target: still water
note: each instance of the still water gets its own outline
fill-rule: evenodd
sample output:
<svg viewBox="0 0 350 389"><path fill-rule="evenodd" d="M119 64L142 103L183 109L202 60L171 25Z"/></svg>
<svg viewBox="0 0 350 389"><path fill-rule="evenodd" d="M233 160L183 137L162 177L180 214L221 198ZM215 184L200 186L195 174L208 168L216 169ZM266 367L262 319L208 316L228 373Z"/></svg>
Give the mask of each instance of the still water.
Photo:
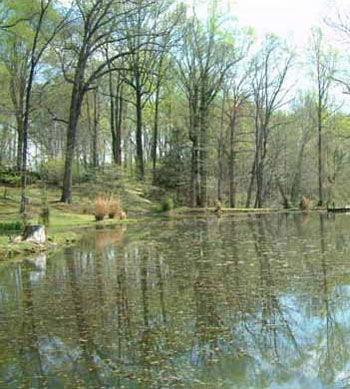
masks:
<svg viewBox="0 0 350 389"><path fill-rule="evenodd" d="M174 221L156 221L88 233L79 245L47 257L43 255L20 262L0 263L0 388L294 388L349 388L350 382L350 217L343 215L328 219L326 215L293 215L246 216Z"/></svg>

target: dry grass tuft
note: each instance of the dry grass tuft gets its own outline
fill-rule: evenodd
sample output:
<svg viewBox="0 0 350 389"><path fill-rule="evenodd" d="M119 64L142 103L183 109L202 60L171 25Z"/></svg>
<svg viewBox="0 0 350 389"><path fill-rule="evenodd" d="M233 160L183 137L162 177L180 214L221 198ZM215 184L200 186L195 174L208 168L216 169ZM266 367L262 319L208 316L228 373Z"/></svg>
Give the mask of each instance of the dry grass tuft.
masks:
<svg viewBox="0 0 350 389"><path fill-rule="evenodd" d="M95 207L95 217L96 221L100 221L104 219L108 212L108 200L103 196L99 196L96 198Z"/></svg>
<svg viewBox="0 0 350 389"><path fill-rule="evenodd" d="M300 203L300 209L304 211L309 211L311 206L311 199L304 196L302 196Z"/></svg>
<svg viewBox="0 0 350 389"><path fill-rule="evenodd" d="M108 215L110 219L112 219L116 216L121 216L119 215L123 212L122 209L120 201L119 201L113 196L111 196L109 202L109 210Z"/></svg>

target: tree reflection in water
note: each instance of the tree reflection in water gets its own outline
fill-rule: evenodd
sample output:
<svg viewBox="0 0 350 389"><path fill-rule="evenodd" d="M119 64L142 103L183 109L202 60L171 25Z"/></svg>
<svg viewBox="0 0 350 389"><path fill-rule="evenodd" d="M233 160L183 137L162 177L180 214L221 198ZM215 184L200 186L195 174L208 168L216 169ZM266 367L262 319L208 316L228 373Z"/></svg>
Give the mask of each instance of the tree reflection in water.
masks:
<svg viewBox="0 0 350 389"><path fill-rule="evenodd" d="M228 388L255 387L319 387L342 383L346 386L348 380L350 316L348 307L350 288L347 258L350 250L345 231L350 228L350 219L343 217L328 221L321 215L311 216L306 223L301 214L251 217L215 218L150 223L111 230L101 230L89 235L75 248L70 248L48 259L47 266L40 271L29 263L13 263L0 265L0 387L75 387L175 388L219 387Z"/></svg>

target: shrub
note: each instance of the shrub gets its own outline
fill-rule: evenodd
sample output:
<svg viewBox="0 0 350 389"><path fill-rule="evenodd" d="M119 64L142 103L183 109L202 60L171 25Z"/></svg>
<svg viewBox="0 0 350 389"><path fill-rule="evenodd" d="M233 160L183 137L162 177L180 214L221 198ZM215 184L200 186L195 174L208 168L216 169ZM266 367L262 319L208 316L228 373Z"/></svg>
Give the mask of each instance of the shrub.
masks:
<svg viewBox="0 0 350 389"><path fill-rule="evenodd" d="M109 202L109 210L108 214L109 218L113 219L116 216L120 216L122 209L120 202L113 196L111 196Z"/></svg>
<svg viewBox="0 0 350 389"><path fill-rule="evenodd" d="M171 197L167 197L162 200L161 205L160 207L162 212L167 212L174 208L174 202L172 198Z"/></svg>
<svg viewBox="0 0 350 389"><path fill-rule="evenodd" d="M10 168L2 166L0 166L0 183L5 185L12 186L17 186L20 184L21 178L19 174L17 174L15 170L13 170Z"/></svg>
<svg viewBox="0 0 350 389"><path fill-rule="evenodd" d="M105 197L101 196L99 196L96 198L95 207L95 217L96 221L100 221L104 219L108 212L108 201Z"/></svg>
<svg viewBox="0 0 350 389"><path fill-rule="evenodd" d="M40 168L40 175L48 184L59 185L62 183L64 174L65 161L61 159L53 159L43 163ZM84 169L75 162L73 166L72 178L74 183L78 182L85 173Z"/></svg>
<svg viewBox="0 0 350 389"><path fill-rule="evenodd" d="M0 231L17 231L21 230L23 225L21 221L10 221L12 222L8 222L0 223Z"/></svg>

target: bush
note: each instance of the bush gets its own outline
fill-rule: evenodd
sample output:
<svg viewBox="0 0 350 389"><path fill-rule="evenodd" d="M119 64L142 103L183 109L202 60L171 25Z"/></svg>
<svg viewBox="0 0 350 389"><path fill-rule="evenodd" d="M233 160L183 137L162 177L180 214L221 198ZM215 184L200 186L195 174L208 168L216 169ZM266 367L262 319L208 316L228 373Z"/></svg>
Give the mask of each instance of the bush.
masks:
<svg viewBox="0 0 350 389"><path fill-rule="evenodd" d="M20 221L12 221L10 222L0 223L0 231L18 231L22 229L23 225L24 224Z"/></svg>
<svg viewBox="0 0 350 389"><path fill-rule="evenodd" d="M167 212L173 209L174 209L174 202L172 198L171 197L167 197L163 199L161 203L161 212Z"/></svg>
<svg viewBox="0 0 350 389"><path fill-rule="evenodd" d="M105 197L101 196L99 196L96 198L95 207L95 217L96 221L100 221L104 219L108 212L108 201Z"/></svg>
<svg viewBox="0 0 350 389"><path fill-rule="evenodd" d="M10 168L5 168L7 167L0 166L0 183L5 185L12 186L17 186L20 184L21 180L21 179L20 175Z"/></svg>
<svg viewBox="0 0 350 389"><path fill-rule="evenodd" d="M109 218L113 219L116 216L120 216L122 212L122 208L120 202L113 196L111 196L109 202L109 210L108 214Z"/></svg>
<svg viewBox="0 0 350 389"><path fill-rule="evenodd" d="M65 164L65 161L60 159L53 159L43 163L40 168L40 176L46 183L54 185L60 185L63 180ZM79 182L84 175L85 171L83 167L79 166L80 165L74 162L72 175L73 179L73 183Z"/></svg>

